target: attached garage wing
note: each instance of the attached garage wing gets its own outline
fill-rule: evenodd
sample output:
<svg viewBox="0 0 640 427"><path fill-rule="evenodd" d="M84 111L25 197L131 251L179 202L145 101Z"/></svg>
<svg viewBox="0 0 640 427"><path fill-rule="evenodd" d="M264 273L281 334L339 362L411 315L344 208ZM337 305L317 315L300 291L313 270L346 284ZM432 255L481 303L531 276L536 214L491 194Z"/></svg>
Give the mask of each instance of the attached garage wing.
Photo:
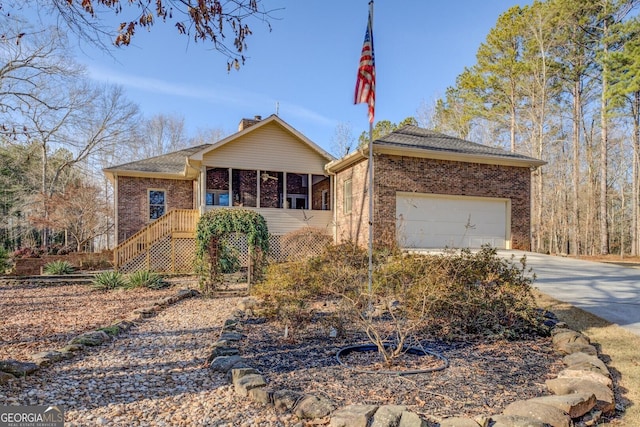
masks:
<svg viewBox="0 0 640 427"><path fill-rule="evenodd" d="M499 249L510 249L510 203L509 199L460 196L451 196L428 194L398 192L396 196L396 230L397 242L401 248L423 249L430 248L478 248L486 244Z"/></svg>

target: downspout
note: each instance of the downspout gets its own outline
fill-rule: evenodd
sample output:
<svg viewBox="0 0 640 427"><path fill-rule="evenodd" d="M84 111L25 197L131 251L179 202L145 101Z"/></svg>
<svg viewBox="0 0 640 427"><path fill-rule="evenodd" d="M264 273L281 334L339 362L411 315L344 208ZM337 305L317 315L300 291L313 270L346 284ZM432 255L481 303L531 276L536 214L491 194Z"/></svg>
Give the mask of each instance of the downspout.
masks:
<svg viewBox="0 0 640 427"><path fill-rule="evenodd" d="M337 194L337 184L336 173L332 172L328 169L327 164L324 169L330 178L332 191L331 192L331 196L330 205L332 210L333 224L333 239L335 245L338 241L337 238L337 215L336 202L335 202Z"/></svg>

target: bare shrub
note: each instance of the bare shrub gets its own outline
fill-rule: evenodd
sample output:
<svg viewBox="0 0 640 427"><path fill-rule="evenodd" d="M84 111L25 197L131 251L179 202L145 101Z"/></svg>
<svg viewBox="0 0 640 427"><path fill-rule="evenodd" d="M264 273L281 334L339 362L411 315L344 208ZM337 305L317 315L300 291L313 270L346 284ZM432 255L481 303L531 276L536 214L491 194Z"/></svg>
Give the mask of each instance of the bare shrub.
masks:
<svg viewBox="0 0 640 427"><path fill-rule="evenodd" d="M319 254L323 250L331 244L333 240L331 236L327 234L325 230L315 227L305 227L285 234L282 238L281 244L287 248L287 253L292 254L287 258L292 259L305 259Z"/></svg>
<svg viewBox="0 0 640 427"><path fill-rule="evenodd" d="M351 243L328 246L321 255L304 260L269 266L264 282L255 287L254 292L266 302L266 314L277 317L288 325L301 326L305 320L313 318L312 303L325 298L336 298L340 301L339 314L346 320L343 324L352 325L365 332L370 341L376 345L386 364L391 365L406 349L416 335L428 334L435 337L453 339L467 337L471 335L494 339L513 339L542 332L540 320L531 291L532 278L528 275L525 258L520 261L520 266L499 257L495 249L486 247L474 254L467 250L439 255L419 255L377 252L374 257L375 267L371 290L368 286L368 256L365 250Z"/></svg>

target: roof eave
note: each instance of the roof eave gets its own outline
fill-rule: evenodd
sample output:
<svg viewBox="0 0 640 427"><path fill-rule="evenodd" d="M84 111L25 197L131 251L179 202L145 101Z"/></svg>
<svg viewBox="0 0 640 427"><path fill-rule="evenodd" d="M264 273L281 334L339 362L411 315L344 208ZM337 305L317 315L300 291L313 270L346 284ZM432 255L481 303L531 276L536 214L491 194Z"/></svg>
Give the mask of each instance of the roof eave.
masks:
<svg viewBox="0 0 640 427"><path fill-rule="evenodd" d="M347 168L360 161L367 158L363 151L358 149L353 152L339 159L334 160L325 165L325 170L330 173L336 173Z"/></svg>
<svg viewBox="0 0 640 427"><path fill-rule="evenodd" d="M116 177L124 177L147 178L172 179L175 180L189 180L194 178L185 175L184 171L180 173L155 172L145 171L125 170L111 169L103 169L103 173L113 182Z"/></svg>
<svg viewBox="0 0 640 427"><path fill-rule="evenodd" d="M461 153L427 149L423 148L406 146L400 147L382 145L374 143L374 151L377 153L404 156L427 158L439 160L460 161L470 163L475 163L522 167L537 168L546 164L548 162L532 158L528 158L506 157L482 154Z"/></svg>

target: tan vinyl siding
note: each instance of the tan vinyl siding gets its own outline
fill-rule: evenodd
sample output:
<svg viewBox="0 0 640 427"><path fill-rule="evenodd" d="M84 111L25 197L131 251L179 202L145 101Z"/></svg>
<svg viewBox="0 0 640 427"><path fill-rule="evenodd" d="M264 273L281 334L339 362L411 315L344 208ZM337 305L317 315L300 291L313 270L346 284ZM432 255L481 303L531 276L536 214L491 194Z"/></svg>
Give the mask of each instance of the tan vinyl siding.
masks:
<svg viewBox="0 0 640 427"><path fill-rule="evenodd" d="M231 142L215 149L205 155L202 163L209 167L216 167L278 171L319 174L325 174L324 167L327 161L324 157L301 141L289 132L276 123L270 123Z"/></svg>
<svg viewBox="0 0 640 427"><path fill-rule="evenodd" d="M332 211L316 211L293 209L263 208L245 208L258 212L264 217L267 222L269 233L276 235L282 235L299 229L307 226L317 228L324 229L328 235L332 235L333 231L333 215ZM206 210L217 209L221 209L208 206Z"/></svg>

